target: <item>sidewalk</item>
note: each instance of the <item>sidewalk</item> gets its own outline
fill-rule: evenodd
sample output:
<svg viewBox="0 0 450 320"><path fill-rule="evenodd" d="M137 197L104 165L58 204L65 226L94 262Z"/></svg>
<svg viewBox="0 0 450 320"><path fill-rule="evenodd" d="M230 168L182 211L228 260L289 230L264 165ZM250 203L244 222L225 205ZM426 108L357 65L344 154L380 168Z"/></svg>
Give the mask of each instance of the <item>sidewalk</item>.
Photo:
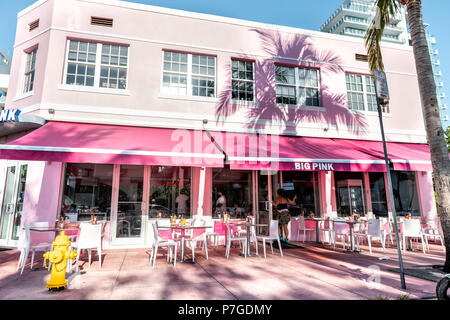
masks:
<svg viewBox="0 0 450 320"><path fill-rule="evenodd" d="M398 268L397 249L390 247L385 254L380 247L375 247L371 256L367 246L360 246L364 251L360 253L343 253L339 242L336 246L336 252L329 244L319 245L312 243L296 243L304 248L283 250L284 256L280 256L277 249L271 254L269 245L267 249L267 258L244 258L239 255L239 249L232 249L229 260L225 259L225 248L221 246L216 248L209 248L209 261L198 248L196 254L196 265L177 263L176 268L166 263L165 257L160 252L154 269L148 262L149 249L108 250L103 253L102 269L98 270L98 258L94 252L92 265L88 266L87 254L83 253L80 260L80 273L68 274L69 286L65 291L50 294L45 286L51 274L47 271L31 271L28 263L22 276L15 271L20 253L16 250L0 251L0 300L20 299L35 300L143 300L224 300L246 299L289 300L342 300L395 299L408 294L410 299L429 299L435 297L435 283L405 275L407 290L401 290L399 274L387 269ZM432 244L430 253L424 255L422 251L404 252L403 257L405 267L421 265L442 265L444 261L444 253L441 246ZM42 266L42 258L33 266L37 268ZM379 260L378 257L389 257L389 260ZM263 253L261 244L258 253ZM185 251L190 256L190 248Z"/></svg>

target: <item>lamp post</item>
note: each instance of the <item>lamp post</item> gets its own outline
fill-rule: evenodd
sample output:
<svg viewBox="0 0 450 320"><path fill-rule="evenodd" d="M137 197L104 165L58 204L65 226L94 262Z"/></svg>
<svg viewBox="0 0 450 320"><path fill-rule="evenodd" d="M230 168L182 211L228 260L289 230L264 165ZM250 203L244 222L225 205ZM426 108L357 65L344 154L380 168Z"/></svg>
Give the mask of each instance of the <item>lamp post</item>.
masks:
<svg viewBox="0 0 450 320"><path fill-rule="evenodd" d="M383 147L387 173L388 185L388 191L390 195L392 211L398 254L400 269L400 275L401 285L403 289L406 289L406 286L404 273L402 256L401 249L399 245L400 241L398 231L397 217L396 213L395 204L392 188L392 184L387 150L385 138L383 122L381 105L387 104L389 100L389 95L387 83L385 73L378 70L374 70L375 88L377 104ZM383 101L381 104L380 100Z"/></svg>

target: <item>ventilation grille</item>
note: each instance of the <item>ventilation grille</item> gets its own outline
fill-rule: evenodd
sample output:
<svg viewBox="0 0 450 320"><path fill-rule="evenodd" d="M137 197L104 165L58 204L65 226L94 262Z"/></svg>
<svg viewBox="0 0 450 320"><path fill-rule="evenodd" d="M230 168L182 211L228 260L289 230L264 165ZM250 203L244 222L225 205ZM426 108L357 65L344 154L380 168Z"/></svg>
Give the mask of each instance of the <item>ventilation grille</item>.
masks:
<svg viewBox="0 0 450 320"><path fill-rule="evenodd" d="M355 59L358 61L362 61L366 62L370 59L368 59L368 55L359 54L355 54Z"/></svg>
<svg viewBox="0 0 450 320"><path fill-rule="evenodd" d="M94 25L109 27L112 27L113 25L113 19L103 18L95 17L91 17L91 24Z"/></svg>
<svg viewBox="0 0 450 320"><path fill-rule="evenodd" d="M29 24L29 31L31 31L39 27L39 19Z"/></svg>

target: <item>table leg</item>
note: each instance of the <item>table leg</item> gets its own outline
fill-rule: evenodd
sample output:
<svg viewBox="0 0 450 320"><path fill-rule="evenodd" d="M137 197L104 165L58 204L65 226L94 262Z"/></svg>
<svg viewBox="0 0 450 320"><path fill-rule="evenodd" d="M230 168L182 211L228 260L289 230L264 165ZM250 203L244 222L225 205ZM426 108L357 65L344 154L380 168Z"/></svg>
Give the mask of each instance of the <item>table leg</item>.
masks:
<svg viewBox="0 0 450 320"><path fill-rule="evenodd" d="M321 243L319 237L319 221L316 221L316 243Z"/></svg>

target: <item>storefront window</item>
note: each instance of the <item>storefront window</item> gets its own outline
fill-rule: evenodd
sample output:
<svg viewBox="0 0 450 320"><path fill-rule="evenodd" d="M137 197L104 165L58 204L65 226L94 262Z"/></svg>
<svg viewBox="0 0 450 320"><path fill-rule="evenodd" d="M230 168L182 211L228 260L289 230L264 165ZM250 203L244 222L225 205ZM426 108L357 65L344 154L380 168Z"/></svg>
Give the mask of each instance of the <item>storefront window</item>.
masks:
<svg viewBox="0 0 450 320"><path fill-rule="evenodd" d="M380 172L370 172L369 175L370 189L371 193L372 211L375 216L388 216L388 211L386 195L385 181L384 177L384 173Z"/></svg>
<svg viewBox="0 0 450 320"><path fill-rule="evenodd" d="M247 171L231 170L227 168L213 169L212 170L212 196L213 218L218 218L220 214L227 213L234 217L245 217L252 214L253 210L253 196L252 173L251 171Z"/></svg>
<svg viewBox="0 0 450 320"><path fill-rule="evenodd" d="M404 215L410 213L414 216L420 216L419 202L418 198L418 194L416 186L415 173L408 171L391 171L392 183L396 213L399 215Z"/></svg>
<svg viewBox="0 0 450 320"><path fill-rule="evenodd" d="M318 190L317 181L315 172L281 171L282 182L282 186L278 183L276 189L283 188L286 194L289 199L295 199L295 205L290 205L289 210L292 217L298 216L301 214L309 215L312 211L316 217L320 216L319 207L319 197L315 195ZM276 195L276 191L274 192L274 199Z"/></svg>
<svg viewBox="0 0 450 320"><path fill-rule="evenodd" d="M79 221L90 220L91 215L96 215L99 220L109 220L111 211L112 182L113 172L113 165L93 164L79 164L69 163L66 167L62 204L61 215L68 217L72 221Z"/></svg>
<svg viewBox="0 0 450 320"><path fill-rule="evenodd" d="M187 167L177 167L155 166L151 168L151 178L149 217L152 218L168 218L173 215L182 216L186 218L191 217L192 213L191 206L191 168Z"/></svg>
<svg viewBox="0 0 450 320"><path fill-rule="evenodd" d="M341 217L349 216L353 214L358 214L362 216L367 213L366 204L363 180L363 173L351 172L335 172L336 195L337 209L338 216Z"/></svg>

